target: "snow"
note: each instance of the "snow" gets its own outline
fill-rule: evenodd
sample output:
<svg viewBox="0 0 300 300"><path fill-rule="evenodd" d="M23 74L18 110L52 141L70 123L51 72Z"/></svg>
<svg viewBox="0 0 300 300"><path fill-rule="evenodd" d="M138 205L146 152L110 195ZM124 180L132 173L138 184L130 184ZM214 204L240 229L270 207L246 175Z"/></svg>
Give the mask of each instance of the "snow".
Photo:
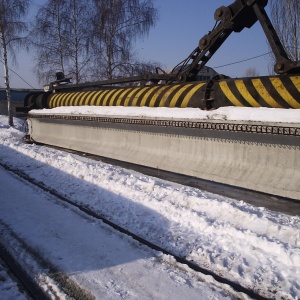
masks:
<svg viewBox="0 0 300 300"><path fill-rule="evenodd" d="M191 299L197 299L200 289L204 289L204 295L216 294L197 282L186 284L186 280L193 281L193 278L185 278L175 271L171 276L167 274L172 270L159 263L158 259L150 252L146 250L138 249L134 243L129 243L127 239L116 234L109 228L100 222L87 217L83 217L76 209L71 209L54 203L49 195L38 192L34 188L19 182L10 174L1 170L0 173L6 196L2 201L1 222L6 224L9 230L2 230L3 239L13 248L17 248L9 231L12 231L28 243L56 266L71 276L71 278L80 283L99 299L115 299L117 294L122 299L147 299L151 298L158 299L184 299L188 294ZM31 273L47 273L46 269L42 271L39 267L32 269ZM16 188L23 195L17 202L15 192ZM137 277L140 288L136 288L136 279ZM166 287L170 288L167 294L163 291ZM227 299L219 294L218 299ZM62 298L60 294L56 293L56 297ZM21 207L23 213L18 213ZM196 287L191 290L191 284ZM47 281L43 275L43 282Z"/></svg>
<svg viewBox="0 0 300 300"><path fill-rule="evenodd" d="M0 118L0 162L16 167L33 178L50 186L74 202L83 204L121 226L175 254L186 258L201 266L272 299L300 299L300 217L286 215L197 189L169 182L107 164L42 146L22 143L21 120L16 120L17 128L7 127L7 116ZM62 211L60 205L50 205L51 197L36 191L30 186L22 186L10 175L5 175L1 170L0 195L0 226L3 222L40 252L54 261L57 268L62 269L98 297L105 291L105 299L200 299L226 299L233 293L224 286L225 292L220 291L220 286L211 277L197 274L190 270L174 267L174 263L167 255L155 254L120 234L112 234L111 230L98 221L88 219L83 223L77 212L69 208ZM203 112L191 109L191 114L180 113L180 118L216 118L235 120L247 116L247 120L292 123L300 122L299 110L237 110L233 108L223 108L212 112ZM42 110L41 113L103 114L122 115L122 109L103 108L98 111L90 108L61 108ZM126 109L127 114L130 110L133 116L145 116L152 113L150 109L134 110ZM156 109L155 117L168 117L167 109ZM112 250L111 256L106 253L100 240L105 240ZM16 185L24 197L15 200ZM59 219L49 232L46 238L42 233ZM12 248L17 249L12 241L6 232L6 240L10 240ZM172 117L177 118L176 109L172 109ZM132 283L139 277L137 287ZM37 227L42 219L45 224ZM18 215L20 205L23 214ZM150 289L157 285L157 291Z"/></svg>
<svg viewBox="0 0 300 300"><path fill-rule="evenodd" d="M20 289L15 281L6 269L2 261L0 259L0 295L1 299L10 300L28 300L28 299Z"/></svg>
<svg viewBox="0 0 300 300"><path fill-rule="evenodd" d="M30 113L35 114L63 114L86 115L93 115L118 116L122 117L126 116L135 117L144 117L167 118L181 119L218 120L230 120L265 122L300 123L300 109L295 109L266 108L264 107L255 108L241 107L224 107L209 111L201 110L197 108L167 108L161 107L157 108L139 107L125 107L119 106L115 107L105 106L107 107L93 106L82 106L66 107L62 106L51 109L31 110Z"/></svg>

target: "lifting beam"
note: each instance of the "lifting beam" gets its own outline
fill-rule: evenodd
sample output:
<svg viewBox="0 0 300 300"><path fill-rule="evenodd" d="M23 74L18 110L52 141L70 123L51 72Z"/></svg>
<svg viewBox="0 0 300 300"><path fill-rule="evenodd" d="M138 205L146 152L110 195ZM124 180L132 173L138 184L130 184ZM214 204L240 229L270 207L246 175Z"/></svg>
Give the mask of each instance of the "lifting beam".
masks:
<svg viewBox="0 0 300 300"><path fill-rule="evenodd" d="M214 29L200 39L199 45L196 48L184 62L170 82L176 81L185 82L194 81L196 76L214 54L229 36L233 32L239 32L246 28L251 28L258 20L262 27L274 54L276 61L274 68L274 71L278 74L294 74L300 72L300 61L294 62L289 59L283 46L266 12L264 8L267 4L269 0L237 0L227 7L222 6L215 11L214 17L217 23Z"/></svg>

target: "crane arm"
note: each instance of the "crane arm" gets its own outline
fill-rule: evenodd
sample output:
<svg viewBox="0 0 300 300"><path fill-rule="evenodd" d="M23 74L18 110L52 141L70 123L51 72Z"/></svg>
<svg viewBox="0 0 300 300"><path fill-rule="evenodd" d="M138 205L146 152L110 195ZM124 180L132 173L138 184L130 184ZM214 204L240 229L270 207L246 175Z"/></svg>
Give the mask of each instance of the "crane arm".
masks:
<svg viewBox="0 0 300 300"><path fill-rule="evenodd" d="M199 44L186 60L180 66L176 68L176 72L170 81L178 81L183 82L194 81L196 76L225 41L229 37L232 32L239 32L246 28L250 28L258 21L259 21L271 47L276 59L276 63L274 69L277 74L281 74L300 73L300 62L294 62L289 59L279 38L264 8L267 4L269 0L237 0L228 6L222 6L215 11L214 17L217 23L214 29L200 39Z"/></svg>

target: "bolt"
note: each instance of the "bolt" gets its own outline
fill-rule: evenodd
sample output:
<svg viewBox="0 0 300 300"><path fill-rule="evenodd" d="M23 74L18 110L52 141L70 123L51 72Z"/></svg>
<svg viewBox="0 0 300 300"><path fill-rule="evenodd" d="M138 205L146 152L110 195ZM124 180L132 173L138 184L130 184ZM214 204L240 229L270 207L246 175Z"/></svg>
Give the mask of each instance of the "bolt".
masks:
<svg viewBox="0 0 300 300"><path fill-rule="evenodd" d="M203 40L202 38L200 42L201 46L206 46L207 44L207 39L203 38Z"/></svg>
<svg viewBox="0 0 300 300"><path fill-rule="evenodd" d="M223 14L223 10L222 9L218 9L217 11L216 9L216 16L220 18Z"/></svg>
<svg viewBox="0 0 300 300"><path fill-rule="evenodd" d="M285 63L278 63L276 64L276 68L279 72L280 71L284 70L285 65L283 64Z"/></svg>

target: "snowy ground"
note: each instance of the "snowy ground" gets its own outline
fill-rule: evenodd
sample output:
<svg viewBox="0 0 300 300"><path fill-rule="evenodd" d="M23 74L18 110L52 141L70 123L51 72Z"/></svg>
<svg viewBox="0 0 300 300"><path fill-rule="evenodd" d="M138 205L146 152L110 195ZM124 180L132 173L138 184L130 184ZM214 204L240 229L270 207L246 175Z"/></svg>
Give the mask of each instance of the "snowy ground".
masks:
<svg viewBox="0 0 300 300"><path fill-rule="evenodd" d="M103 106L105 107L97 106L74 106L72 107L58 107L51 109L31 110L30 113L37 114L88 114L117 116L146 117L168 118L172 118L208 120L235 120L239 121L268 122L295 123L300 123L300 114L299 110L295 109L263 108L265 107L254 108L242 107L222 107L218 109L209 111L202 110L195 108L167 108L161 107L157 108L139 107L119 107Z"/></svg>
<svg viewBox="0 0 300 300"><path fill-rule="evenodd" d="M13 277L9 272L7 272L6 268L1 260L0 261L0 297L1 299L10 300L28 300L28 299L25 294L21 291Z"/></svg>
<svg viewBox="0 0 300 300"><path fill-rule="evenodd" d="M177 255L185 257L233 281L238 282L244 286L254 290L271 299L300 299L300 216L294 217L272 212L262 207L258 208L245 203L196 189L168 182L116 167L41 146L24 144L21 140L23 133L17 128L8 128L7 117L0 117L0 161L20 169L32 177L46 183L73 201L79 203L83 203L118 224ZM203 299L222 299L226 297L217 289L214 295L210 285ZM281 113L282 122L299 122L299 113L295 114L295 110L287 110L290 116L285 118ZM223 110L215 110L213 115L228 119L236 112L229 109L225 114ZM191 285L197 290L202 288L190 279L185 278L182 282L182 286ZM278 121L279 109L277 118L274 119L274 111L268 115L263 111L264 118L272 122ZM5 197L1 193L0 200ZM163 260L169 260L165 256Z"/></svg>
<svg viewBox="0 0 300 300"><path fill-rule="evenodd" d="M53 279L61 280L62 276L68 275L72 281L68 284L72 290L72 296L76 299L84 300L89 299L173 299L177 300L186 299L197 299L200 294L206 299L230 299L223 290L212 284L204 282L196 275L174 267L172 261L166 257L159 255L122 234L118 234L115 230L67 205L63 205L52 196L50 196L23 182L11 174L0 169L1 182L0 191L5 193L5 197L1 202L2 209L0 213L0 229L2 240L21 264L30 274L34 274L37 281L52 299L68 299L61 289L55 286Z"/></svg>

